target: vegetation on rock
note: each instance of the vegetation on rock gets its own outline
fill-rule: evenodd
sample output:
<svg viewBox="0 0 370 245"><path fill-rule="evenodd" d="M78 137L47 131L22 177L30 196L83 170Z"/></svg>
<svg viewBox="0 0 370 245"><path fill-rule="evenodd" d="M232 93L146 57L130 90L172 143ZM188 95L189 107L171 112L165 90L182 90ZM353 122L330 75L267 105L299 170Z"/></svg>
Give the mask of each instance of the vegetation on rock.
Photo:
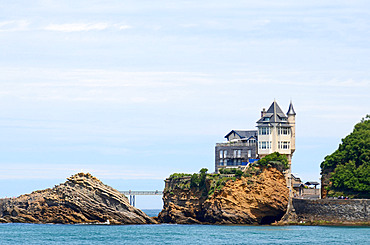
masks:
<svg viewBox="0 0 370 245"><path fill-rule="evenodd" d="M326 188L329 196L341 196L341 195L360 198L370 198L370 115L368 115L360 121L362 122L355 125L353 132L344 138L336 151L330 155L326 156L324 161L321 164L321 168L324 181L328 179Z"/></svg>
<svg viewBox="0 0 370 245"><path fill-rule="evenodd" d="M187 176L191 176L191 174L183 173L173 173L175 174L171 174L169 178L170 179L179 179Z"/></svg>
<svg viewBox="0 0 370 245"><path fill-rule="evenodd" d="M288 161L286 156L281 154L277 152L275 152L266 156L259 160L255 163L252 165L255 166L265 168L272 167L276 168L278 170L283 173L285 170L289 168L289 166Z"/></svg>

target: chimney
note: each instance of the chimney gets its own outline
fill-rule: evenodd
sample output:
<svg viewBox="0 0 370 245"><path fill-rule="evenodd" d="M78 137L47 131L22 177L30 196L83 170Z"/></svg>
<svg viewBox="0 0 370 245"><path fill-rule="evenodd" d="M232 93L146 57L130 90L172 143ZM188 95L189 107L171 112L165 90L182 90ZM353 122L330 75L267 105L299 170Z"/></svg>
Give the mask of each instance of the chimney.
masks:
<svg viewBox="0 0 370 245"><path fill-rule="evenodd" d="M261 117L264 117L266 115L266 111L264 107L263 110L261 112Z"/></svg>

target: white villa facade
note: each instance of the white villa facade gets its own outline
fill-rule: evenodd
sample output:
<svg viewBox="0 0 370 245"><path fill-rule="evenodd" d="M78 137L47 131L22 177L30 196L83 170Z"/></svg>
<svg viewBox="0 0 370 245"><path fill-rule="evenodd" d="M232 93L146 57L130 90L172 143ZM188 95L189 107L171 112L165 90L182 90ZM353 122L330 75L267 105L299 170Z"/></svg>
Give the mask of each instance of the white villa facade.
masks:
<svg viewBox="0 0 370 245"><path fill-rule="evenodd" d="M292 156L295 150L295 118L296 114L291 101L287 114L283 113L283 112L275 100L266 112L264 108L261 112L261 118L257 121L258 135L258 152L259 158L263 157L274 152L278 152L287 156L290 164Z"/></svg>

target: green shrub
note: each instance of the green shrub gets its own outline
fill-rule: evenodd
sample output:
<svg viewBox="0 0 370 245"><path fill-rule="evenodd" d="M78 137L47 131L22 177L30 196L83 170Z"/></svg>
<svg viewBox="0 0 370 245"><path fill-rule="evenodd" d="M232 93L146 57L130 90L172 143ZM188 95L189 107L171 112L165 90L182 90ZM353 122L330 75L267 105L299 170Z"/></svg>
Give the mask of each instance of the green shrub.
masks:
<svg viewBox="0 0 370 245"><path fill-rule="evenodd" d="M237 171L241 169L235 168L223 168L219 170L221 174L235 174L236 172Z"/></svg>
<svg viewBox="0 0 370 245"><path fill-rule="evenodd" d="M243 174L243 170L242 172L239 168L236 172L235 170L235 177L240 178Z"/></svg>
<svg viewBox="0 0 370 245"><path fill-rule="evenodd" d="M281 154L277 152L275 152L268 155L257 161L258 162L253 165L255 166L264 168L273 167L283 173L284 171L285 170L289 168L289 164L286 156Z"/></svg>
<svg viewBox="0 0 370 245"><path fill-rule="evenodd" d="M177 179L188 176L191 176L191 174L183 173L174 173L172 174L171 174L169 178L172 179Z"/></svg>
<svg viewBox="0 0 370 245"><path fill-rule="evenodd" d="M199 186L200 180L198 176L198 174L194 173L191 177L190 183L190 187L193 188L195 188Z"/></svg>

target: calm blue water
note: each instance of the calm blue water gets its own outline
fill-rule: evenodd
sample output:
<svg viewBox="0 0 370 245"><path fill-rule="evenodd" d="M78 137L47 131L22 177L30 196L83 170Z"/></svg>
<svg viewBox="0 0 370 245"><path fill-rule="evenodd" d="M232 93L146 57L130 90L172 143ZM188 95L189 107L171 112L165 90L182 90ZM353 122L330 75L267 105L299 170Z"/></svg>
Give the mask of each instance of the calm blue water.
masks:
<svg viewBox="0 0 370 245"><path fill-rule="evenodd" d="M161 210L162 209L142 209L142 211L146 213L149 217L153 217L158 216L158 215Z"/></svg>
<svg viewBox="0 0 370 245"><path fill-rule="evenodd" d="M327 244L360 244L362 245L369 244L370 238L369 236L370 228L338 227L292 226L282 227L260 226L227 226L205 225L125 225L119 226L97 225L56 225L34 224L0 224L0 244L4 245L11 244L120 244Z"/></svg>
<svg viewBox="0 0 370 245"><path fill-rule="evenodd" d="M0 245L15 244L123 244L327 244L362 244L370 244L370 227L329 227L307 226L287 226L283 227L263 226L230 226L208 225L123 225L119 226L97 225L65 225L31 224L0 224ZM152 211L156 216L158 211ZM150 211L145 210L149 215Z"/></svg>

